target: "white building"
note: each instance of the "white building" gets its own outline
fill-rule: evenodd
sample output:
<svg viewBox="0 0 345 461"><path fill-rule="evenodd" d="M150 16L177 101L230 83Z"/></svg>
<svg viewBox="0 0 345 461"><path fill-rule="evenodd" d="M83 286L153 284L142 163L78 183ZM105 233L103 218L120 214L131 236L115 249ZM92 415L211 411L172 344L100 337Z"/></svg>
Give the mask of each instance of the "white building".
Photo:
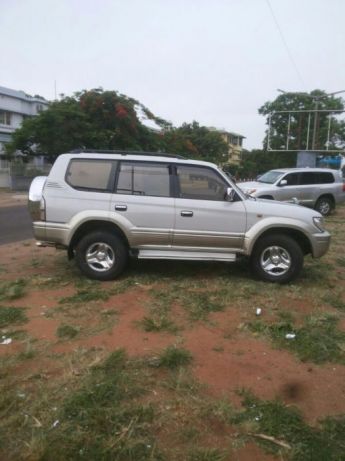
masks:
<svg viewBox="0 0 345 461"><path fill-rule="evenodd" d="M0 86L0 162L1 160L1 156L4 152L4 145L9 142L10 142L12 134L16 129L20 127L23 121L27 117L34 116L48 107L48 101L43 98L44 97L36 96L32 97L24 92L11 89Z"/></svg>

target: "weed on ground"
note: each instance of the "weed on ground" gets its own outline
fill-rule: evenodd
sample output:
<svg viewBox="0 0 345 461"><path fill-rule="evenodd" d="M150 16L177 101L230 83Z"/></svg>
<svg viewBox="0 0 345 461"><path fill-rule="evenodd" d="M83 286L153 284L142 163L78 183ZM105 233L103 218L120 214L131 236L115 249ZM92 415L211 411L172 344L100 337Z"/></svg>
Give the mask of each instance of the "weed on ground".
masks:
<svg viewBox="0 0 345 461"><path fill-rule="evenodd" d="M307 317L302 327L298 327L294 325L290 318L283 319L279 322L271 324L267 324L261 320L249 323L249 329L253 332L266 336L278 347L283 348L295 353L302 361L311 361L315 363L319 363L332 362L345 364L345 333L337 328L338 318L332 315L325 314L318 316L311 316Z"/></svg>
<svg viewBox="0 0 345 461"><path fill-rule="evenodd" d="M0 328L2 328L15 324L22 324L26 322L28 320L25 313L25 309L24 308L14 307L8 307L0 306Z"/></svg>
<svg viewBox="0 0 345 461"><path fill-rule="evenodd" d="M0 281L0 301L5 301L17 299L23 297L25 293L25 288L27 283L24 279L20 278L19 279L12 281Z"/></svg>
<svg viewBox="0 0 345 461"><path fill-rule="evenodd" d="M283 405L280 401L261 401L249 393L244 391L243 410L232 415L228 422L241 426L244 435L257 441L268 450L292 461L345 461L345 417L335 418L327 418L321 421L318 427L312 427L306 424L297 408Z"/></svg>

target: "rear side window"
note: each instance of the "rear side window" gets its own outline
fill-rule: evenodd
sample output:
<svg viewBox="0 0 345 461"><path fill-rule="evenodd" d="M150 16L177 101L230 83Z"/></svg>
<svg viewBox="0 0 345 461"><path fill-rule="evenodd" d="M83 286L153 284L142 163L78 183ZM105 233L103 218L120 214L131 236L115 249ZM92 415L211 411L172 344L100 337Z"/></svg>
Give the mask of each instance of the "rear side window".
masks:
<svg viewBox="0 0 345 461"><path fill-rule="evenodd" d="M218 176L212 169L199 167L177 166L177 172L179 184L179 197L183 198L205 200L223 201L225 197L225 192L227 186L220 176Z"/></svg>
<svg viewBox="0 0 345 461"><path fill-rule="evenodd" d="M77 189L93 190L102 192L111 191L113 174L115 170L116 162L107 160L79 159L73 159L70 163L66 175L66 182L71 186Z"/></svg>
<svg viewBox="0 0 345 461"><path fill-rule="evenodd" d="M318 179L317 183L320 184L327 184L334 183L335 181L333 174L329 172L322 172L318 173Z"/></svg>
<svg viewBox="0 0 345 461"><path fill-rule="evenodd" d="M116 192L119 194L149 196L168 197L170 196L170 178L168 165L148 163L121 162L119 172Z"/></svg>

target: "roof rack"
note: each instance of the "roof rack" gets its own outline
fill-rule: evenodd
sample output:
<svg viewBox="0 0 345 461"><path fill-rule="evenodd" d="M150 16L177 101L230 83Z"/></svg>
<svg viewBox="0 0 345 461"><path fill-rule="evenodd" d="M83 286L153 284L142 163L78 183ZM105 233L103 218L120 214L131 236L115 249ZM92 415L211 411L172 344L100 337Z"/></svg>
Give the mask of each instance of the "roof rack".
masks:
<svg viewBox="0 0 345 461"><path fill-rule="evenodd" d="M130 155L155 156L166 157L171 158L186 159L186 157L180 155L161 152L153 152L137 151L115 150L110 150L88 149L75 149L70 151L70 153L96 153L115 154L124 155L122 156Z"/></svg>

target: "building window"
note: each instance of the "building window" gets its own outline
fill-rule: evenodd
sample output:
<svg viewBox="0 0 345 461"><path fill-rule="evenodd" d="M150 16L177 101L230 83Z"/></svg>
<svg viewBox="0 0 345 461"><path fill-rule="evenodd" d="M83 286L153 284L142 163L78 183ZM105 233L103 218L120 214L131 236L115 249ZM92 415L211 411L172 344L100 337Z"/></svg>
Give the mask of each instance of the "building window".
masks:
<svg viewBox="0 0 345 461"><path fill-rule="evenodd" d="M37 113L39 113L43 111L43 105L41 104L37 104L36 109L37 107Z"/></svg>
<svg viewBox="0 0 345 461"><path fill-rule="evenodd" d="M11 113L9 112L0 110L0 124L7 125L11 125Z"/></svg>

